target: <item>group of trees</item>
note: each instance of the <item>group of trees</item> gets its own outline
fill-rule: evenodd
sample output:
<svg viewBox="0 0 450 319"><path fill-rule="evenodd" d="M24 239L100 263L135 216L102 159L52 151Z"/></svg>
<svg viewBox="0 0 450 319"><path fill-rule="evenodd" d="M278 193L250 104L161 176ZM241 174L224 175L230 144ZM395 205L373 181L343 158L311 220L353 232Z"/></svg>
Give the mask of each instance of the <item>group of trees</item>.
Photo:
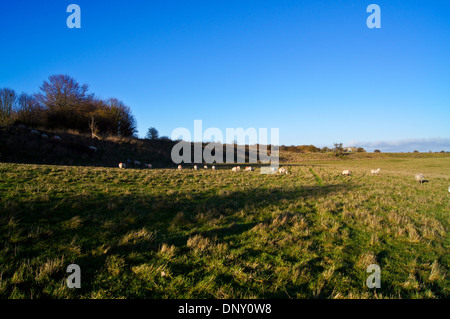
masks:
<svg viewBox="0 0 450 319"><path fill-rule="evenodd" d="M133 136L136 132L136 121L129 107L119 100L114 98L103 100L95 97L94 93L89 93L87 84L81 85L68 75L53 75L40 86L38 93L31 95L24 93L17 95L14 90L6 88L0 89L0 125L17 124L23 124L33 127L42 127L50 129L72 129L80 132L89 133L96 136L101 135Z"/></svg>

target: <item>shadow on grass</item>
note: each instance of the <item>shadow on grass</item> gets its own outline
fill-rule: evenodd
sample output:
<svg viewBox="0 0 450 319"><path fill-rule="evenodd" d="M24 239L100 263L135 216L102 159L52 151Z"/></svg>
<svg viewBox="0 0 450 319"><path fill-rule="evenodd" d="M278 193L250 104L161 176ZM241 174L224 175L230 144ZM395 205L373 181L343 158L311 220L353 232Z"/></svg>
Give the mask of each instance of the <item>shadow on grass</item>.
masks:
<svg viewBox="0 0 450 319"><path fill-rule="evenodd" d="M197 235L208 238L214 238L219 242L227 241L248 231L259 223L269 221L272 216L261 216L255 213L272 205L282 205L300 198L317 198L348 190L352 185L328 185L324 186L306 186L289 190L255 188L243 191L231 191L224 194L212 194L205 191L196 195L186 194L167 194L159 195L130 193L126 195L104 194L78 195L67 197L63 202L41 201L28 201L8 213L18 221L17 230L25 234L33 227L42 226L51 230L51 236L24 240L21 244L22 248L13 258L16 262L34 257L45 258L66 252L66 262L79 264L83 270L83 287L79 293L83 294L91 291L95 285L94 281L97 274L105 269L105 263L108 256L114 255L127 256L131 253L140 254L157 251L163 243L180 247L184 250L187 240L191 237ZM136 232L144 228L157 235L151 238L137 238L137 242L120 242L128 234ZM70 227L62 226L76 216L81 219L81 224ZM221 224L207 225L208 218L221 218L225 221ZM70 252L73 241L81 249L79 254ZM109 247L99 255L92 253L101 246ZM207 212L206 221L197 219L199 214ZM318 265L318 261L310 265L313 269ZM252 213L254 220L246 220ZM244 215L249 207L248 217ZM14 275L5 272L4 276ZM274 297L283 297L275 293ZM178 218L181 211L183 216ZM302 287L291 288L297 290Z"/></svg>

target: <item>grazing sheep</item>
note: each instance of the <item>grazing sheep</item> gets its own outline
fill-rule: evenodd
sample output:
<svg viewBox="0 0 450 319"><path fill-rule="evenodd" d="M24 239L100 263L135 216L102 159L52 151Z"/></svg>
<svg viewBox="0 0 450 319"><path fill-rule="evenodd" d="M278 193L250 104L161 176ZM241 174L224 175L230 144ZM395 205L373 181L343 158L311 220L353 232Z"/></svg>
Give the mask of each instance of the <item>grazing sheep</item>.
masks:
<svg viewBox="0 0 450 319"><path fill-rule="evenodd" d="M136 166L141 166L141 162L136 160L134 162L135 167Z"/></svg>
<svg viewBox="0 0 450 319"><path fill-rule="evenodd" d="M271 167L271 172L275 173L277 171L276 167Z"/></svg>
<svg viewBox="0 0 450 319"><path fill-rule="evenodd" d="M424 175L422 173L418 173L414 175L416 176L415 177L416 181L417 181L422 184L424 181Z"/></svg>
<svg viewBox="0 0 450 319"><path fill-rule="evenodd" d="M121 169L123 169L127 166L123 163L119 163L119 168Z"/></svg>
<svg viewBox="0 0 450 319"><path fill-rule="evenodd" d="M89 149L95 152L97 152L97 148L94 146L89 146Z"/></svg>
<svg viewBox="0 0 450 319"><path fill-rule="evenodd" d="M178 170L182 170L182 166L180 165L178 165Z"/></svg>
<svg viewBox="0 0 450 319"><path fill-rule="evenodd" d="M42 134L41 137L47 139L48 137L48 135L46 134Z"/></svg>
<svg viewBox="0 0 450 319"><path fill-rule="evenodd" d="M450 185L448 188L449 194L450 192Z"/></svg>
<svg viewBox="0 0 450 319"><path fill-rule="evenodd" d="M36 135L40 135L40 132L36 130L31 130L31 132L30 130L31 134Z"/></svg>
<svg viewBox="0 0 450 319"><path fill-rule="evenodd" d="M146 164L145 167L148 167L146 168L150 169L152 168L152 164Z"/></svg>
<svg viewBox="0 0 450 319"><path fill-rule="evenodd" d="M377 170L373 169L371 170L371 174L376 175L378 175L380 171L380 168L376 169Z"/></svg>
<svg viewBox="0 0 450 319"><path fill-rule="evenodd" d="M59 141L61 140L61 137L56 135L52 137L54 138L52 139Z"/></svg>
<svg viewBox="0 0 450 319"><path fill-rule="evenodd" d="M351 171L349 170L343 170L341 174L343 175L350 176L351 175Z"/></svg>
<svg viewBox="0 0 450 319"><path fill-rule="evenodd" d="M197 170L198 168L198 166L196 165L194 165L194 170Z"/></svg>
<svg viewBox="0 0 450 319"><path fill-rule="evenodd" d="M211 166L213 167L210 169L215 170L215 166Z"/></svg>
<svg viewBox="0 0 450 319"><path fill-rule="evenodd" d="M232 170L233 171L235 172L240 171L240 166L235 166L237 167L233 167Z"/></svg>
<svg viewBox="0 0 450 319"><path fill-rule="evenodd" d="M278 171L280 174L288 174L288 172L286 168L279 168Z"/></svg>
<svg viewBox="0 0 450 319"><path fill-rule="evenodd" d="M207 169L209 167L206 165L205 164L204 169Z"/></svg>
<svg viewBox="0 0 450 319"><path fill-rule="evenodd" d="M254 171L254 168L252 167L245 167L245 171Z"/></svg>

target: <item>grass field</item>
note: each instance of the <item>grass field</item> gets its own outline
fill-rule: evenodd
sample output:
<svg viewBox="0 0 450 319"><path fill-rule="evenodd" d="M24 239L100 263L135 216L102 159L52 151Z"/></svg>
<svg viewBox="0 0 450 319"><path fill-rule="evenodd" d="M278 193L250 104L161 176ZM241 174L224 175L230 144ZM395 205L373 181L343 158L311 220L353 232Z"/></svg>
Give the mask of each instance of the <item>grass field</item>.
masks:
<svg viewBox="0 0 450 319"><path fill-rule="evenodd" d="M234 173L227 169L194 171L190 169L126 170L103 168L10 164L0 164L0 297L5 298L449 298L449 282L447 274L449 268L450 156L444 155L416 158L405 156L361 160L313 161L287 165L290 175L260 175L259 171ZM67 289L66 284L66 267L73 262L81 266L81 289ZM369 289L366 285L366 267L375 263L381 267L381 289ZM428 183L418 184L414 179L414 173L423 172ZM351 177L338 176L343 169L352 169ZM369 169L381 168L380 176L372 176Z"/></svg>

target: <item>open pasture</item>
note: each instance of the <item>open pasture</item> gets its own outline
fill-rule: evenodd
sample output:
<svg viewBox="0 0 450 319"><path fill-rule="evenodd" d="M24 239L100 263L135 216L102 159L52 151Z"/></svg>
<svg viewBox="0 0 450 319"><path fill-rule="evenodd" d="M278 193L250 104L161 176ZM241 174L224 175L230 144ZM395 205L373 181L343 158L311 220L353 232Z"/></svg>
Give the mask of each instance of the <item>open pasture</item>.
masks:
<svg viewBox="0 0 450 319"><path fill-rule="evenodd" d="M129 169L7 164L0 163L0 297L7 298L344 298L449 298L448 268L449 264L450 157L410 158L401 157L364 160L320 161L285 165L290 174L261 175L258 166L254 172L233 172L218 165L216 170L176 169L139 170ZM67 289L66 284L66 267L73 262L81 267L81 289ZM366 285L366 267L375 263L381 267L381 289L369 289ZM415 181L414 173L423 173L428 182L420 184ZM351 169L352 176L339 175L345 169ZM372 176L369 170L381 168L380 174Z"/></svg>

